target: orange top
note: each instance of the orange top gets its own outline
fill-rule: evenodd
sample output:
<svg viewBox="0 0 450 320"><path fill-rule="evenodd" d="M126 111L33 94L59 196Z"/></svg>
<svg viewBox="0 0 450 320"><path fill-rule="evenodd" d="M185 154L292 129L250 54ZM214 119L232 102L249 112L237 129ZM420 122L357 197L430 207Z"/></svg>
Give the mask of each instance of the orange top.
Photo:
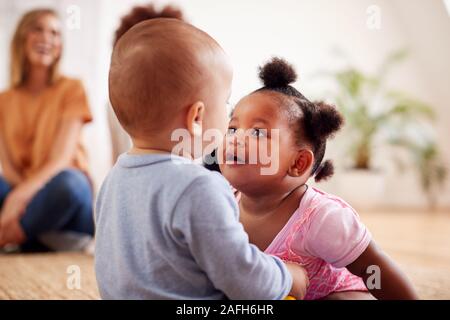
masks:
<svg viewBox="0 0 450 320"><path fill-rule="evenodd" d="M31 176L45 164L56 139L61 121L65 118L81 118L84 124L93 120L90 112L86 95L82 83L78 80L63 77L38 95L32 95L20 88L10 89L0 94L0 134L5 144L7 153L13 164L24 179ZM88 168L86 154L81 142L80 135L78 146L72 162L72 166L86 172Z"/></svg>

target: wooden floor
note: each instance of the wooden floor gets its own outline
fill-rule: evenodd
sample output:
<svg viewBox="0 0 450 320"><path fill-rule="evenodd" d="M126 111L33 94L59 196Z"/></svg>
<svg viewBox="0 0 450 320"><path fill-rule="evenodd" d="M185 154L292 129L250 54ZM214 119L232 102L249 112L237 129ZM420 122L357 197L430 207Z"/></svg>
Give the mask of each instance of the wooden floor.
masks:
<svg viewBox="0 0 450 320"><path fill-rule="evenodd" d="M418 212L414 213L382 212L368 212L360 215L371 231L375 239L388 254L397 261L414 283L422 299L450 299L450 213L432 213ZM0 299L98 299L98 292L96 287L93 269L93 258L87 255L68 253L54 254L22 255L0 255ZM80 287L78 288L73 274L80 271Z"/></svg>
<svg viewBox="0 0 450 320"><path fill-rule="evenodd" d="M50 254L8 255L0 256L0 299L77 299L82 300L99 298L93 267L93 257L86 255L74 253L52 253ZM79 287L76 280L73 276L78 270L80 276Z"/></svg>
<svg viewBox="0 0 450 320"><path fill-rule="evenodd" d="M361 214L361 218L370 230L375 240L400 266L412 280L419 294L422 299L450 299L450 213L419 212L411 213L404 212L398 213L392 212L380 213L375 212Z"/></svg>

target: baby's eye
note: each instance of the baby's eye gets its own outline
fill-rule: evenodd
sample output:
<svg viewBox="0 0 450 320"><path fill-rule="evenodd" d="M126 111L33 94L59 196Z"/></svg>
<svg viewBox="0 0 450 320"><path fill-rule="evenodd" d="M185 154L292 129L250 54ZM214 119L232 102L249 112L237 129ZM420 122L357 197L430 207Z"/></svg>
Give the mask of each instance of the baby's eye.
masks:
<svg viewBox="0 0 450 320"><path fill-rule="evenodd" d="M253 128L251 131L251 135L257 137L267 137L267 130L265 129Z"/></svg>
<svg viewBox="0 0 450 320"><path fill-rule="evenodd" d="M228 127L227 134L231 135L236 133L237 129L232 127L230 127L229 129Z"/></svg>

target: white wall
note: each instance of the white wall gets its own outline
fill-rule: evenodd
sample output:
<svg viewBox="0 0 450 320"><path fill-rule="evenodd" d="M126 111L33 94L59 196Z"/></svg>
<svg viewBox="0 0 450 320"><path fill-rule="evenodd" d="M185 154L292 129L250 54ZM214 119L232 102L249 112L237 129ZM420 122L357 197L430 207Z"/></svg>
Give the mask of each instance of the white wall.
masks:
<svg viewBox="0 0 450 320"><path fill-rule="evenodd" d="M389 80L391 84L435 106L439 118L436 126L442 151L450 165L450 144L446 141L450 135L450 114L448 110L450 75L450 18L440 0L268 0L222 1L200 0L179 0L169 2L178 4L185 12L190 22L208 32L219 41L230 56L235 68L232 101L237 102L241 96L259 87L256 71L256 67L273 55L281 55L295 64L301 78L297 86L305 95L317 98L327 90L327 84L313 76L319 71L336 68L341 63L331 50L338 47L349 53L354 64L366 71L374 70L387 53L395 49L406 47L411 51L411 58L396 70ZM7 47L15 23L24 10L39 5L53 5L64 15L68 5L75 4L81 7L82 21L81 30L66 30L65 35L66 44L64 68L68 74L80 77L84 80L89 93L96 121L86 130L96 180L100 181L108 170L109 150L104 111L107 98L107 75L113 30L117 27L121 15L127 12L132 5L149 1L100 0L44 1L18 1L0 0L0 89L6 86ZM424 199L411 173L400 177L394 171L387 155L379 153L376 162L388 172L384 197L382 205L423 206ZM366 10L371 4L381 7L381 30L372 30L366 27L367 15ZM442 204L450 206L450 183L440 199ZM328 156L340 158L341 152L331 142ZM339 171L334 178L345 182L345 175ZM159 6L169 1L153 1ZM323 187L332 189L333 183ZM356 186L345 186L350 189Z"/></svg>

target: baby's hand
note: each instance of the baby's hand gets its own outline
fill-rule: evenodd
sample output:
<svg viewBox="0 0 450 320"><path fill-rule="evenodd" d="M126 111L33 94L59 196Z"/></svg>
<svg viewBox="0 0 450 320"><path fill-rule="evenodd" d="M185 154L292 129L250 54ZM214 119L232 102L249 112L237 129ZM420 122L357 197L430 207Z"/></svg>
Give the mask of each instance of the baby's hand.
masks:
<svg viewBox="0 0 450 320"><path fill-rule="evenodd" d="M298 264L289 262L285 262L286 265L292 276L293 280L293 284L289 295L294 297L299 300L301 300L305 297L309 283L309 281L306 270Z"/></svg>

